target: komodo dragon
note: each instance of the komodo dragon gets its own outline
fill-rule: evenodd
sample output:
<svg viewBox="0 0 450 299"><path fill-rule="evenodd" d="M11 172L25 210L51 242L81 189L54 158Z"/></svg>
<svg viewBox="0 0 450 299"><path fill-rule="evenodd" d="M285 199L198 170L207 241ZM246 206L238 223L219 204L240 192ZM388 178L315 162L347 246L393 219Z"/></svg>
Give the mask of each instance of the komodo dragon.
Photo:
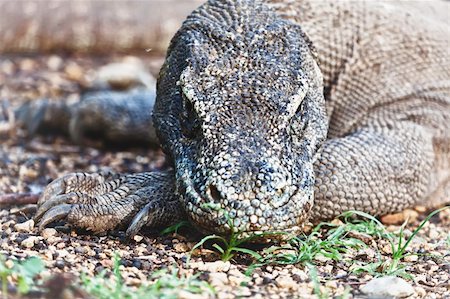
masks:
<svg viewBox="0 0 450 299"><path fill-rule="evenodd" d="M165 171L130 174L69 174L49 184L40 200L37 215L41 229L57 219L64 219L73 225L99 232L121 225L128 227L127 233L130 237L143 226L168 224L187 218L202 230L224 234L233 230L249 233L267 231L297 231L309 220L315 222L334 217L347 210L359 210L378 215L396 212L420 202L443 202L449 199L450 183L450 93L449 24L418 9L410 10L390 2L348 1L290 1L210 0L192 13L173 38L159 76L153 119L162 146L174 168Z"/></svg>

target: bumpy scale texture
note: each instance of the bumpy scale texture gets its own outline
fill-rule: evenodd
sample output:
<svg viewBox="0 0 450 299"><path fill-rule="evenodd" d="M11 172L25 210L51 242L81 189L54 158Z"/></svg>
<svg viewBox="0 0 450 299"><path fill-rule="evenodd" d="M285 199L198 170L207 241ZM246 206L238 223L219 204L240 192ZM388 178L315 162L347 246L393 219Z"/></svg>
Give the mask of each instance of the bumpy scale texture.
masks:
<svg viewBox="0 0 450 299"><path fill-rule="evenodd" d="M133 235L144 225L168 224L187 217L205 231L226 233L231 230L251 232L268 231L296 231L309 219L315 222L334 217L344 211L355 209L378 215L399 211L418 202L442 202L450 197L450 63L448 48L450 41L448 24L420 9L413 10L392 3L319 1L280 1L219 0L207 2L189 16L172 40L158 82L153 121L163 148L173 162L173 169L165 172L124 175L70 174L49 185L39 203L38 217L42 227L56 219L65 218L72 224L97 231L110 229L118 225L129 225L128 234Z"/></svg>

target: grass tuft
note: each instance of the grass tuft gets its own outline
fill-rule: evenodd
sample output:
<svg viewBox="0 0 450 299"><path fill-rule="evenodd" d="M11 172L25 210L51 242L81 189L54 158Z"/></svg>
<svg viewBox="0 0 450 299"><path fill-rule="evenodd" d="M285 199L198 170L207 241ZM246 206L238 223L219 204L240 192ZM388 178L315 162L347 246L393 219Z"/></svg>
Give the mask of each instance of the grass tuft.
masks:
<svg viewBox="0 0 450 299"><path fill-rule="evenodd" d="M227 212L210 204L206 204L203 206L220 211L223 213L230 228L230 235L226 237L214 234L205 236L192 248L187 260L187 264L188 266L191 257L195 250L203 246L207 241L217 241L210 246L219 254L222 261L230 261L238 252L246 254L250 256L255 260L259 260L263 258L257 251L244 247L244 245L261 238L273 236L285 235L285 233L279 232L275 232L257 233L249 235L245 232L237 231L234 226L232 219L229 216Z"/></svg>
<svg viewBox="0 0 450 299"><path fill-rule="evenodd" d="M350 267L351 271L357 274L366 272L374 276L393 275L412 278L405 270L407 266L401 263L402 259L408 256L407 247L427 222L435 215L448 207L444 207L429 214L405 241L404 231L406 223L402 225L399 234L388 232L383 224L376 218L366 213L358 211L350 211L343 213L340 217L344 223L340 225L328 222L321 223L315 227L309 235L304 234L292 237L283 244L273 245L258 252L244 246L255 239L281 233L269 232L263 234L245 235L244 238L240 232L235 232L232 222L227 217L232 233L227 237L220 236L215 234L206 236L193 247L187 261L195 250L210 241L216 241L211 246L220 256L223 261L230 261L238 251L251 257L253 263L246 269L246 274L250 275L254 269L267 265L312 264L318 260L328 259L338 261L343 259L343 254L353 250L358 250L369 247L368 245L352 235L358 234L367 236L371 239L384 239L388 241L392 250L392 255L387 259L383 259L382 255L378 252L378 261L370 263L360 263L356 262Z"/></svg>

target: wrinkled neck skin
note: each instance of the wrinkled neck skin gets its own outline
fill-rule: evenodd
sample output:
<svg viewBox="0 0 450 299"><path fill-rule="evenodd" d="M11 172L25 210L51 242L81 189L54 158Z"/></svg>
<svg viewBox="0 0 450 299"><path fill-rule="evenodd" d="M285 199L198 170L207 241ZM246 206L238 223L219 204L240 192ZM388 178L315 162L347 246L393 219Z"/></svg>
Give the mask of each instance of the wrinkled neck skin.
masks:
<svg viewBox="0 0 450 299"><path fill-rule="evenodd" d="M299 26L282 19L258 1L231 1L222 0L208 2L195 11L185 22L173 39L158 81L158 92L154 115L154 121L164 149L173 159L176 173L177 191L190 219L204 231L227 234L232 231L250 234L261 232L298 231L305 222L313 202L314 179L313 164L327 132L327 123L324 104L322 77L310 42Z"/></svg>

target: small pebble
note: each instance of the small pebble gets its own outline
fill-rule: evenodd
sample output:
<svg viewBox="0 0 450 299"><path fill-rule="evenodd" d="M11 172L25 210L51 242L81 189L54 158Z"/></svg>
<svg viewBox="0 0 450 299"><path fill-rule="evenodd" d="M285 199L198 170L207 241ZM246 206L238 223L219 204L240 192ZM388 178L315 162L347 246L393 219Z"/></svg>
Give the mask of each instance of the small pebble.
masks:
<svg viewBox="0 0 450 299"><path fill-rule="evenodd" d="M82 255L86 253L86 249L84 247L80 246L76 247L75 248L75 252L79 254L83 254Z"/></svg>
<svg viewBox="0 0 450 299"><path fill-rule="evenodd" d="M226 272L230 269L231 263L227 261L227 262L220 261L216 261L214 262L194 262L190 263L190 266L199 270L200 271L219 272Z"/></svg>
<svg viewBox="0 0 450 299"><path fill-rule="evenodd" d="M47 246L44 242L40 241L37 241L39 242L35 245L35 249L38 250L44 250L48 247Z"/></svg>
<svg viewBox="0 0 450 299"><path fill-rule="evenodd" d="M222 273L221 272L217 273L210 273L209 278L210 278L210 282L212 286L220 286L225 284L228 283L228 278L226 273Z"/></svg>
<svg viewBox="0 0 450 299"><path fill-rule="evenodd" d="M95 86L99 87L108 86L113 89L124 90L139 86L143 86L147 88L154 88L156 82L152 75L148 73L142 61L136 58L120 62L110 63L98 69L97 73L92 83Z"/></svg>
<svg viewBox="0 0 450 299"><path fill-rule="evenodd" d="M84 77L84 72L81 67L77 64L73 62L72 62L65 66L64 72L65 72L68 79L74 81L79 82L83 81Z"/></svg>
<svg viewBox="0 0 450 299"><path fill-rule="evenodd" d="M298 285L295 280L294 280L289 276L278 276L275 281L277 282L278 286L280 286L282 288L291 290L296 289Z"/></svg>
<svg viewBox="0 0 450 299"><path fill-rule="evenodd" d="M133 259L132 264L132 266L138 268L136 269L141 269L142 267L142 263L141 261L137 259Z"/></svg>
<svg viewBox="0 0 450 299"><path fill-rule="evenodd" d="M51 237L56 236L57 232L54 228L44 228L46 229L42 230L41 235L44 239L47 239Z"/></svg>
<svg viewBox="0 0 450 299"><path fill-rule="evenodd" d="M54 244L60 242L61 242L61 238L56 236L52 236L48 237L45 241L48 243L46 244Z"/></svg>
<svg viewBox="0 0 450 299"><path fill-rule="evenodd" d="M60 270L64 269L65 265L65 262L62 260L57 260L55 261L55 265L58 269L62 269Z"/></svg>
<svg viewBox="0 0 450 299"><path fill-rule="evenodd" d="M393 276L387 276L373 279L366 284L360 287L360 291L370 296L376 297L376 296L380 297L393 296L391 297L404 298L413 295L415 292L412 286L407 282L401 278Z"/></svg>
<svg viewBox="0 0 450 299"><path fill-rule="evenodd" d="M36 62L34 60L27 58L26 58L21 61L20 62L20 70L28 72L34 70L36 67Z"/></svg>
<svg viewBox="0 0 450 299"><path fill-rule="evenodd" d="M425 297L427 293L425 289L421 287L415 287L414 290L415 288L416 295L420 298L421 298Z"/></svg>
<svg viewBox="0 0 450 299"><path fill-rule="evenodd" d="M189 251L191 249L186 245L188 244L181 242L183 243L178 243L174 245L174 247L175 251L181 253Z"/></svg>
<svg viewBox="0 0 450 299"><path fill-rule="evenodd" d="M33 229L35 224L33 219L31 219L22 223L19 223L14 225L14 229L19 232L31 232Z"/></svg>
<svg viewBox="0 0 450 299"><path fill-rule="evenodd" d="M27 248L31 248L38 242L39 238L35 236L29 236L29 237L22 241L21 244L22 246Z"/></svg>
<svg viewBox="0 0 450 299"><path fill-rule="evenodd" d="M230 283L234 286L238 286L242 284L244 282L248 280L248 277L243 274L243 273L236 269L233 269L229 271L227 276Z"/></svg>
<svg viewBox="0 0 450 299"><path fill-rule="evenodd" d="M265 278L264 276L262 282L264 285L269 284L273 282L273 279L266 276Z"/></svg>
<svg viewBox="0 0 450 299"><path fill-rule="evenodd" d="M139 235L135 235L133 238L133 240L137 242L141 242L143 240L143 236Z"/></svg>
<svg viewBox="0 0 450 299"><path fill-rule="evenodd" d="M407 262L417 262L418 260L418 256L416 255L408 255L404 257L404 261Z"/></svg>
<svg viewBox="0 0 450 299"><path fill-rule="evenodd" d="M57 71L62 67L63 63L63 62L62 58L56 55L53 55L48 58L47 63L48 68L53 71Z"/></svg>
<svg viewBox="0 0 450 299"><path fill-rule="evenodd" d="M55 246L59 249L65 248L66 246L65 242L61 242L59 243Z"/></svg>

